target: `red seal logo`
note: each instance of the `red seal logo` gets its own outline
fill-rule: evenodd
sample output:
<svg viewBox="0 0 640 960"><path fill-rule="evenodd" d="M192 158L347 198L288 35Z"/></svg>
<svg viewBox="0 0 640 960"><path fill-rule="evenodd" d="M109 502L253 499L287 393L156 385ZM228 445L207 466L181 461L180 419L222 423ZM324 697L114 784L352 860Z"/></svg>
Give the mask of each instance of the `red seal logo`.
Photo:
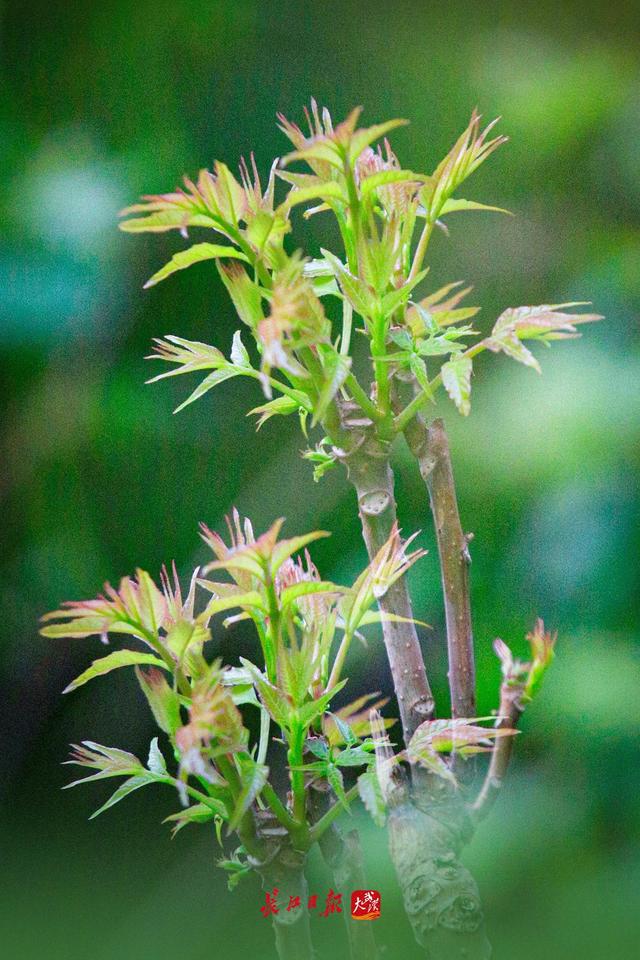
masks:
<svg viewBox="0 0 640 960"><path fill-rule="evenodd" d="M351 895L351 918L357 920L371 920L379 918L381 914L381 897L379 892L374 890L354 890Z"/></svg>

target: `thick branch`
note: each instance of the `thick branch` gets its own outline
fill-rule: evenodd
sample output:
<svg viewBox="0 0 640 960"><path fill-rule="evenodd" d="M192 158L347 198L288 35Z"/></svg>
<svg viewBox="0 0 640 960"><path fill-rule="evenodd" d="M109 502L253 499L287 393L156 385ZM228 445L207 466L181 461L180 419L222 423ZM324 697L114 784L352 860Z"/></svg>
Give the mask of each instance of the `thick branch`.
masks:
<svg viewBox="0 0 640 960"><path fill-rule="evenodd" d="M481 789L472 808L473 815L475 820L485 819L493 806L504 781L511 757L514 743L515 736L504 736L497 740L492 753L489 767ZM499 713L495 726L499 729L516 729L523 711L522 696L524 687L521 683L503 682L501 686Z"/></svg>
<svg viewBox="0 0 640 960"><path fill-rule="evenodd" d="M455 801L450 798L440 806L429 799L427 810L407 804L391 808L388 819L389 846L402 894L404 907L417 942L423 947L428 960L489 960L491 949L486 936L484 920L478 887L473 877L460 859L460 851L465 842Z"/></svg>
<svg viewBox="0 0 640 960"><path fill-rule="evenodd" d="M348 891L367 888L364 870L363 856L358 831L354 829L343 835L336 824L331 824L318 841L324 861L332 872L336 889ZM344 916L350 951L351 960L376 960L379 956L375 940L373 926L369 923L353 923L345 910ZM320 819L330 806L329 791L324 784L313 784L310 791L310 801L315 821Z"/></svg>
<svg viewBox="0 0 640 960"><path fill-rule="evenodd" d="M476 709L475 692L475 668L469 592L469 537L463 533L460 522L448 442L443 420L435 419L428 428L421 417L415 417L405 429L405 436L412 452L418 461L421 474L427 485L434 522L440 561L446 621L452 716L474 718Z"/></svg>
<svg viewBox="0 0 640 960"><path fill-rule="evenodd" d="M267 866L261 870L264 890L270 893L277 891L278 913L271 915L279 960L313 960L314 954L311 937L309 914L307 907L308 891L303 862L292 852L284 851ZM287 910L291 897L299 898L299 906L291 910Z"/></svg>
<svg viewBox="0 0 640 960"><path fill-rule="evenodd" d="M358 447L345 455L349 476L356 490L364 539L370 559L374 558L391 534L396 518L393 476L389 463L389 447L366 433ZM433 716L434 703L415 626L412 622L401 623L388 621L383 623L383 636L397 697L405 742L409 741L419 724ZM380 611L412 619L412 608L405 578L399 578L379 600Z"/></svg>

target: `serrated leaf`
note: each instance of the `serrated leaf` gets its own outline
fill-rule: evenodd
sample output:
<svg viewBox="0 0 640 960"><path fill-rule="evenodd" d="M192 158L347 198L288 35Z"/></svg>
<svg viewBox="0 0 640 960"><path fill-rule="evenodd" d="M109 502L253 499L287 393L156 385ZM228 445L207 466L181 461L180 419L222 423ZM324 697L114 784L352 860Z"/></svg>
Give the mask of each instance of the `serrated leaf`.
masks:
<svg viewBox="0 0 640 960"><path fill-rule="evenodd" d="M417 174L409 170L382 170L367 176L363 179L360 185L360 192L363 199L367 198L370 194L379 188L392 183L413 182L418 183L427 179L424 175Z"/></svg>
<svg viewBox="0 0 640 960"><path fill-rule="evenodd" d="M305 742L305 748L313 755L322 760L326 760L329 756L329 748L325 739L321 737L309 737Z"/></svg>
<svg viewBox="0 0 640 960"><path fill-rule="evenodd" d="M153 232L163 232L175 229L180 229L188 225L194 225L188 211L178 209L174 210L161 210L144 217L140 217L124 221L119 224L119 229L124 232L132 233ZM139 204L122 211L122 216L137 209L147 209ZM207 225L211 227L211 222L207 220Z"/></svg>
<svg viewBox="0 0 640 960"><path fill-rule="evenodd" d="M425 361L419 356L412 352L409 356L409 367L422 391L428 397L432 397L432 391L428 375Z"/></svg>
<svg viewBox="0 0 640 960"><path fill-rule="evenodd" d="M515 360L535 369L538 373L542 373L539 363L530 351L518 337L515 331L507 329L501 331L495 336L488 338L484 341L486 347L494 353L501 352Z"/></svg>
<svg viewBox="0 0 640 960"><path fill-rule="evenodd" d="M171 782L169 778L160 778L152 773L148 773L132 777L125 781L104 804L89 817L90 821L95 818L119 802L131 793L143 787L156 782Z"/></svg>
<svg viewBox="0 0 640 960"><path fill-rule="evenodd" d="M266 210L259 210L250 220L245 231L247 239L256 251L262 251L277 221L282 227L283 221L275 215Z"/></svg>
<svg viewBox="0 0 640 960"><path fill-rule="evenodd" d="M247 368L251 369L251 362L249 354L242 341L241 334L239 330L234 333L230 355L230 358L233 365L242 368Z"/></svg>
<svg viewBox="0 0 640 960"><path fill-rule="evenodd" d="M326 349L322 351L323 361L323 372L324 382L320 388L313 415L312 426L314 426L321 420L335 396L344 383L349 373L351 366L351 358L332 349Z"/></svg>
<svg viewBox="0 0 640 960"><path fill-rule="evenodd" d="M274 416L286 416L297 412L302 409L306 411L309 405L309 400L307 396L300 391L295 391L295 398L288 394L277 397L250 410L247 415L260 415L255 429L260 429L267 420Z"/></svg>
<svg viewBox="0 0 640 960"><path fill-rule="evenodd" d="M360 775L357 780L358 790L361 800L377 826L384 827L386 816L386 807L378 778L374 770L370 770Z"/></svg>
<svg viewBox="0 0 640 960"><path fill-rule="evenodd" d="M406 303L413 289L422 282L429 272L429 268L425 268L416 275L412 280L408 281L397 289L390 292L384 296L381 307L382 313L386 316L392 315L398 307Z"/></svg>
<svg viewBox="0 0 640 960"><path fill-rule="evenodd" d="M198 803L165 818L162 823L174 823L176 824L172 831L172 836L174 836L185 826L192 823L202 824L211 821L216 816L226 818L226 808L222 801L211 798L208 804Z"/></svg>
<svg viewBox="0 0 640 960"><path fill-rule="evenodd" d="M101 676L121 667L137 665L151 665L167 669L163 661L154 655L130 650L119 650L93 662L91 666L80 675L65 688L63 693L71 692L96 677Z"/></svg>
<svg viewBox="0 0 640 960"><path fill-rule="evenodd" d="M136 667L136 676L158 726L169 736L173 736L182 723L180 713L180 701L177 693L167 682L163 674L158 670L154 669L147 671L143 671Z"/></svg>
<svg viewBox="0 0 640 960"><path fill-rule="evenodd" d="M349 747L336 755L335 760L336 765L340 767L345 767L368 766L374 761L371 753L359 747Z"/></svg>
<svg viewBox="0 0 640 960"><path fill-rule="evenodd" d="M253 663L241 657L241 662L250 675L255 686L262 704L273 719L281 728L288 729L290 721L289 712L291 707L286 699L279 691Z"/></svg>
<svg viewBox="0 0 640 960"><path fill-rule="evenodd" d="M267 614L267 609L263 597L256 591L249 591L244 593L239 591L235 594L231 594L227 596L219 598L215 598L208 603L204 615L207 618L224 611L235 608L245 609L251 611L256 611ZM201 585L205 585L207 581L199 581Z"/></svg>
<svg viewBox="0 0 640 960"><path fill-rule="evenodd" d="M328 763L326 769L326 777L328 782L336 796L339 803L345 811L349 812L349 805L345 794L344 785L344 781L342 773L333 763Z"/></svg>
<svg viewBox="0 0 640 960"><path fill-rule="evenodd" d="M343 740L348 746L352 746L358 743L358 739L348 722L337 714L332 712L331 716Z"/></svg>
<svg viewBox="0 0 640 960"><path fill-rule="evenodd" d="M158 776L162 777L167 775L167 769L165 760L160 749L157 736L151 740L147 763L147 767L150 772Z"/></svg>
<svg viewBox="0 0 640 960"><path fill-rule="evenodd" d="M260 287L247 273L244 267L239 263L235 261L228 263L217 261L216 265L220 276L227 290L240 319L254 331L264 318L262 306L262 292Z"/></svg>
<svg viewBox="0 0 640 960"><path fill-rule="evenodd" d="M211 389L221 383L229 379L244 374L242 369L229 364L227 367L215 370L203 380L190 396L173 411L176 414L198 399Z"/></svg>
<svg viewBox="0 0 640 960"><path fill-rule="evenodd" d="M241 790L228 826L229 833L235 830L243 816L257 797L267 781L269 770L266 766L255 762L251 757L240 754L237 757L238 771L241 783Z"/></svg>
<svg viewBox="0 0 640 960"><path fill-rule="evenodd" d="M299 188L297 187L290 191L281 207L285 212L289 210L294 206L313 200L318 199L326 202L332 200L338 200L345 204L347 201L341 186L338 182L334 181L327 182L319 181L318 183Z"/></svg>
<svg viewBox="0 0 640 960"><path fill-rule="evenodd" d="M185 269L194 264L206 260L224 258L241 260L248 262L246 255L239 250L231 246L207 243L200 243L175 254L168 263L153 275L144 285L145 290L156 284L177 271Z"/></svg>
<svg viewBox="0 0 640 960"><path fill-rule="evenodd" d="M413 748L410 744L407 750L407 757L412 764L417 764L428 770L431 773L455 785L456 785L456 780L454 775L444 759L440 756L438 752L428 745L415 745Z"/></svg>
<svg viewBox="0 0 640 960"><path fill-rule="evenodd" d="M441 371L443 384L448 394L462 415L467 416L470 411L470 403L472 360L466 357L459 357L450 360L442 366Z"/></svg>
<svg viewBox="0 0 640 960"><path fill-rule="evenodd" d="M386 134L399 127L408 125L408 121L404 119L394 119L381 123L375 124L367 128L356 130L351 140L349 152L351 161L355 161L365 148L375 142L383 138Z"/></svg>
<svg viewBox="0 0 640 960"><path fill-rule="evenodd" d="M283 611L290 605L302 597L328 593L337 594L344 592L345 589L331 582L314 580L310 581L302 581L291 585L281 590L280 597L280 606Z"/></svg>
<svg viewBox="0 0 640 960"><path fill-rule="evenodd" d="M347 680L343 679L332 687L330 690L318 698L303 705L300 709L298 715L300 724L304 727L308 727L319 717L323 715L332 699L346 684Z"/></svg>
<svg viewBox="0 0 640 960"><path fill-rule="evenodd" d="M81 745L73 745L73 752L70 760L65 761L65 765L77 765L92 769L97 769L99 772L65 785L64 789L68 789L77 785L116 776L131 776L145 773L145 768L139 759L134 755L118 748L106 747L91 741L83 741Z"/></svg>
<svg viewBox="0 0 640 960"><path fill-rule="evenodd" d="M359 278L353 275L338 258L329 251L322 249L323 256L330 265L341 290L355 311L363 317L372 317L376 309L377 301L369 287Z"/></svg>
<svg viewBox="0 0 640 960"><path fill-rule="evenodd" d="M271 569L274 574L278 571L284 561L294 554L300 551L316 540L330 536L329 531L315 531L308 534L298 536L282 540L277 542L271 555Z"/></svg>
<svg viewBox="0 0 640 960"><path fill-rule="evenodd" d="M471 201L460 198L449 198L440 209L439 217L450 213L461 211L478 211L497 212L512 215L510 211L496 206L488 205L474 201Z"/></svg>

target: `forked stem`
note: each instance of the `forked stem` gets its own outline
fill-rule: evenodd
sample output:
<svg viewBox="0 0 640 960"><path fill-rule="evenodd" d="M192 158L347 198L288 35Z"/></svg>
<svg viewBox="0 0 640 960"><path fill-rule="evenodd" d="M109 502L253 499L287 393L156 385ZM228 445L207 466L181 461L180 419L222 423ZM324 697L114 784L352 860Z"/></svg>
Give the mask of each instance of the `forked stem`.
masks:
<svg viewBox="0 0 640 960"><path fill-rule="evenodd" d="M393 584L379 600L380 611L402 618L404 622L384 621L382 625L385 645L399 707L404 739L408 743L416 728L425 720L433 717L434 703L415 626L412 621L413 613L406 580L403 576ZM389 538L397 521L393 474L389 462L389 447L366 433L358 446L345 456L349 477L356 491L363 535L369 557L372 561Z"/></svg>

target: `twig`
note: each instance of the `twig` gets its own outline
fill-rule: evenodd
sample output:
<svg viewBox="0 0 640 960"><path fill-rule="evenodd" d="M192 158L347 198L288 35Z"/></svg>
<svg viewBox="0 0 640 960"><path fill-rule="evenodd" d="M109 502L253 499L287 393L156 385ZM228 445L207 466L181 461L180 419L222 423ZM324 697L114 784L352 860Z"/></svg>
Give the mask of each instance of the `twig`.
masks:
<svg viewBox="0 0 640 960"><path fill-rule="evenodd" d="M512 754L515 736L503 736L497 740L491 756L490 764L480 791L472 807L473 818L477 821L484 819L492 808L503 784ZM522 695L524 691L524 684L505 681L501 684L499 714L495 725L497 729L509 728L516 729L523 711Z"/></svg>
<svg viewBox="0 0 640 960"><path fill-rule="evenodd" d="M405 427L405 435L410 448L419 464L421 474L427 485L434 522L439 554L446 621L452 716L474 718L476 709L475 686L475 668L469 590L468 570L470 559L468 547L470 536L464 534L461 527L447 437L443 421L437 418L427 427L422 417L417 416Z"/></svg>
<svg viewBox="0 0 640 960"><path fill-rule="evenodd" d="M310 834L312 841L319 841L325 832L340 814L344 812L344 805L336 801L310 829ZM344 803L348 803L358 795L358 787L355 783L344 795Z"/></svg>

